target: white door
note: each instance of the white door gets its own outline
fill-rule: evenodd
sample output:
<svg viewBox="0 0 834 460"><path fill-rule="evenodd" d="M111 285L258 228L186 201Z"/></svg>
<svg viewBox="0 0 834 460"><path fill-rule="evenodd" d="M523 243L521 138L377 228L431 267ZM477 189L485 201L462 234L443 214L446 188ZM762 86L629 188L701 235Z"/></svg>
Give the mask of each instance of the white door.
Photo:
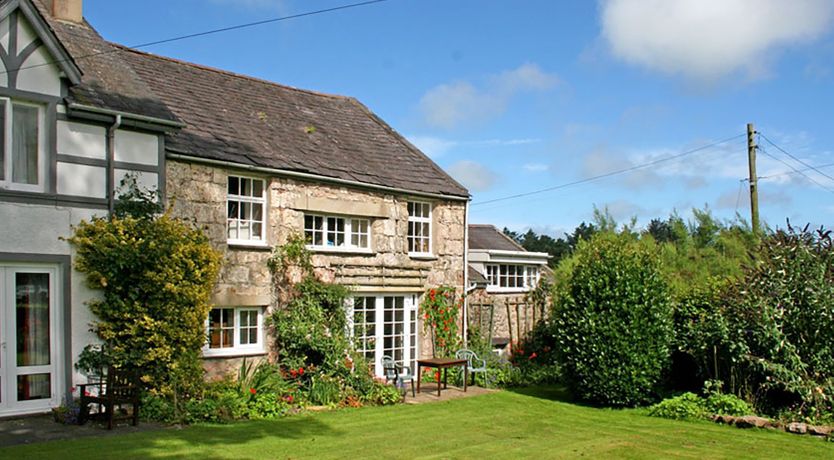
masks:
<svg viewBox="0 0 834 460"><path fill-rule="evenodd" d="M348 318L357 347L357 351L374 364L375 375L382 376L381 358L385 355L392 357L398 363L410 367L412 372L416 372L416 362L418 350L417 312L418 304L416 295L358 295L354 296Z"/></svg>
<svg viewBox="0 0 834 460"><path fill-rule="evenodd" d="M56 289L57 268L46 266L0 265L0 415L20 414L45 411L58 404L59 397L57 318L58 293Z"/></svg>

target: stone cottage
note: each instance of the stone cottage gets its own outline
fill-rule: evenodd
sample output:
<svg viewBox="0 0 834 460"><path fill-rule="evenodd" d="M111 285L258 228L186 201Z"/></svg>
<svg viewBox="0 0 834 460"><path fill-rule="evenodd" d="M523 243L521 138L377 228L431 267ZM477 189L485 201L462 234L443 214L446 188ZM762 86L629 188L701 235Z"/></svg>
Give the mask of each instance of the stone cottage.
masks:
<svg viewBox="0 0 834 460"><path fill-rule="evenodd" d="M353 288L353 298L345 313L355 326L362 353L378 367L383 353L408 364L429 351L418 314L419 297L427 287L446 284L462 290L467 282L466 222L469 192L356 99L304 90L133 50L105 41L83 18L81 0L0 0L0 169L0 343L0 416L39 412L59 404L72 385L85 379L73 367L82 348L95 339L89 333L90 313L85 304L97 294L84 286L83 277L72 269L72 251L65 240L74 224L112 210L116 189L124 174L133 173L144 187L158 189L174 214L196 221L223 255L223 266L206 323L205 367L214 375L235 367L242 356L265 356L269 346L263 322L271 303L271 279L265 263L272 249L294 233L306 236L318 274Z"/></svg>
<svg viewBox="0 0 834 460"><path fill-rule="evenodd" d="M536 287L541 277L549 273L548 262L550 257L547 253L529 252L516 242L492 225L468 224L468 285L471 292L468 297L469 315L469 323L478 327L485 336L491 338L494 349L502 352L511 340L515 341L532 327L533 323L542 316L526 298L527 294Z"/></svg>

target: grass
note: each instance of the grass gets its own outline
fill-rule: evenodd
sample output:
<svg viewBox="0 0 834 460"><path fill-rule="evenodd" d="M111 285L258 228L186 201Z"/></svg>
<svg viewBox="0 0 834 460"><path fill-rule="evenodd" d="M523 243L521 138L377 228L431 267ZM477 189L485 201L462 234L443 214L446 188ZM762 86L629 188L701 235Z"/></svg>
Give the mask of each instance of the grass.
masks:
<svg viewBox="0 0 834 460"><path fill-rule="evenodd" d="M365 408L296 416L273 421L252 421L226 425L204 425L99 438L87 438L12 447L0 450L0 458L120 458L195 458L206 459L239 458L569 458L691 458L700 460L718 458L834 458L834 445L817 439L773 431L745 430L703 422L683 422L648 417L640 410L618 410L591 408L567 402L561 390L553 388L533 388L514 392L509 391L433 404Z"/></svg>

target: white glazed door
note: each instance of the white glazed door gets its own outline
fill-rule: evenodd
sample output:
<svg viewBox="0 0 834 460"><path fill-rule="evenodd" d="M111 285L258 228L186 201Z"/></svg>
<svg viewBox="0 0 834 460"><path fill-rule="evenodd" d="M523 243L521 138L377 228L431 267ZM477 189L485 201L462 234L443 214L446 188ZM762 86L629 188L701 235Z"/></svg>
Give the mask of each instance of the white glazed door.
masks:
<svg viewBox="0 0 834 460"><path fill-rule="evenodd" d="M56 287L57 269L52 267L30 266L0 266L0 415L29 413L47 410L58 403L57 342L56 338L57 324L57 294Z"/></svg>
<svg viewBox="0 0 834 460"><path fill-rule="evenodd" d="M373 363L376 376L383 376L381 358L385 355L392 357L396 362L411 368L412 372L416 372L417 346L417 295L365 295L354 297L351 310L348 316L351 329L356 340L357 350Z"/></svg>

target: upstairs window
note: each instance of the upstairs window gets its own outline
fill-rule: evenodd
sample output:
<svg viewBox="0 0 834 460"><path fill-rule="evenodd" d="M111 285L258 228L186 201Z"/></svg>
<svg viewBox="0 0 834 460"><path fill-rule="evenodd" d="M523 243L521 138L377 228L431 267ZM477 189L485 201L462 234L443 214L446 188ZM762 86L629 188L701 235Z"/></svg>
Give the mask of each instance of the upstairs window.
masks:
<svg viewBox="0 0 834 460"><path fill-rule="evenodd" d="M521 291L534 289L539 280L540 274L538 266L514 264L490 264L486 266L487 274L487 278L489 282L488 289L493 290L508 290Z"/></svg>
<svg viewBox="0 0 834 460"><path fill-rule="evenodd" d="M305 224L304 228L307 245L312 249L329 250L357 250L364 251L370 249L370 223L368 219L315 215L307 214L305 218Z"/></svg>
<svg viewBox="0 0 834 460"><path fill-rule="evenodd" d="M26 191L44 191L43 119L43 109L37 105L13 101L7 98L0 98L0 151L0 186L10 189Z"/></svg>
<svg viewBox="0 0 834 460"><path fill-rule="evenodd" d="M408 202L408 252L413 255L430 255L432 250L431 245L431 204L426 202Z"/></svg>
<svg viewBox="0 0 834 460"><path fill-rule="evenodd" d="M227 212L227 228L228 242L234 244L265 245L265 211L266 205L265 182L261 179L235 176L228 176Z"/></svg>

